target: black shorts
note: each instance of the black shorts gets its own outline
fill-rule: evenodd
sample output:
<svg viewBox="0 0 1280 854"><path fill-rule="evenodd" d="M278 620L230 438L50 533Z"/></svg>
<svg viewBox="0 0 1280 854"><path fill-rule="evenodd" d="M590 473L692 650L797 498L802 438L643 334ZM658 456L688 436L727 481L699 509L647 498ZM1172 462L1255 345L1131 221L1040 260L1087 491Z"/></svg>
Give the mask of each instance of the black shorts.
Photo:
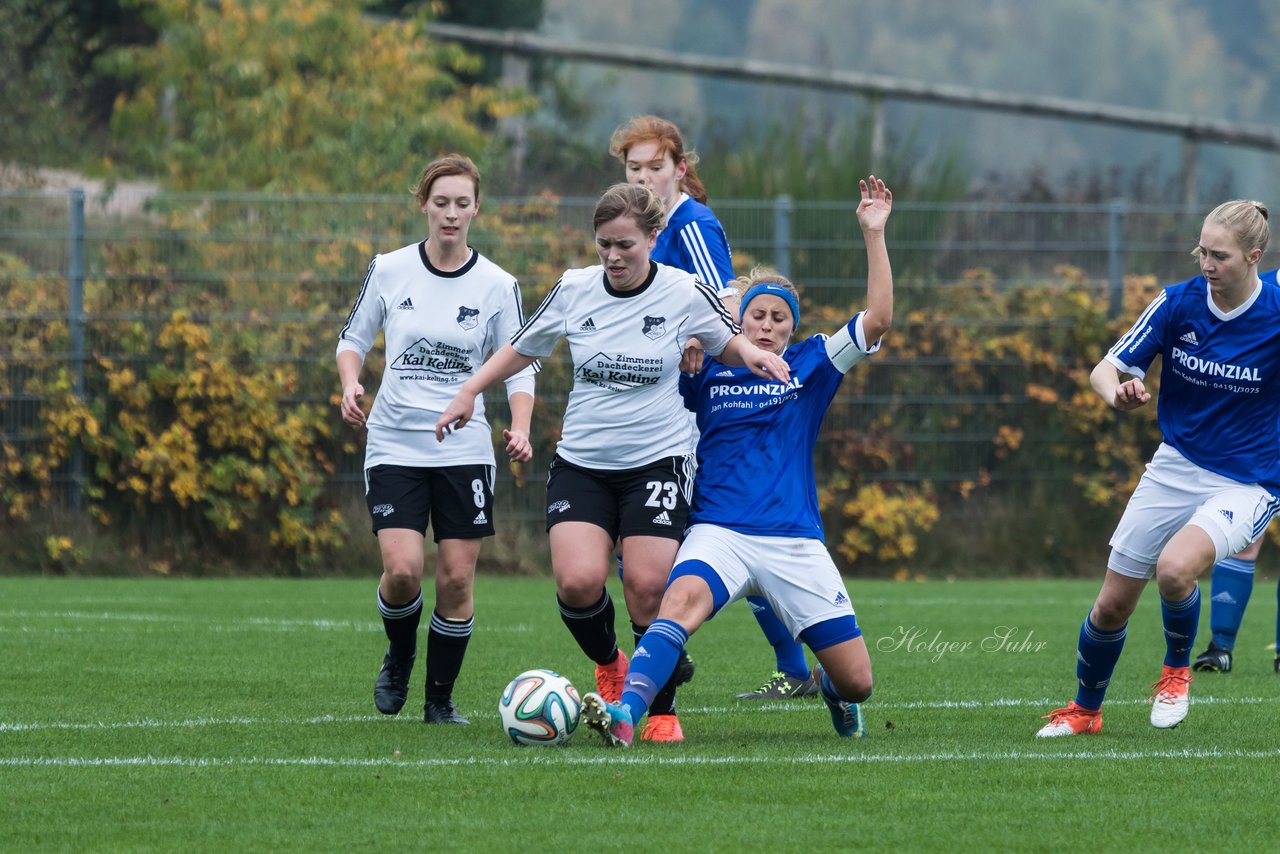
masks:
<svg viewBox="0 0 1280 854"><path fill-rule="evenodd" d="M373 533L389 528L413 529L424 535L430 522L435 542L445 539L477 539L493 535L493 493L495 466L476 464L438 467L416 467L393 465L379 465L365 471L366 499L372 519Z"/></svg>
<svg viewBox="0 0 1280 854"><path fill-rule="evenodd" d="M682 541L687 522L695 462L692 455L668 457L634 469L620 470L599 470L582 468L564 460L557 455L551 463L547 485L547 530L559 522L576 521L587 522L601 527L614 539L631 536L656 536Z"/></svg>

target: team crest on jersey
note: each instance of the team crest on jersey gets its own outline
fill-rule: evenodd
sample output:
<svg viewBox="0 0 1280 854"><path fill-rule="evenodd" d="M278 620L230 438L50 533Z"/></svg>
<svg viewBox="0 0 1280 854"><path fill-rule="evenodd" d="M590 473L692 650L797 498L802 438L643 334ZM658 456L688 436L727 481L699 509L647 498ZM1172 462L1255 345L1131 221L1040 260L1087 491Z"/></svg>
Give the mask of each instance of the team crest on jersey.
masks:
<svg viewBox="0 0 1280 854"><path fill-rule="evenodd" d="M467 330L475 328L478 324L478 320L479 310L463 306L459 306L459 313L457 317L457 322L462 329Z"/></svg>
<svg viewBox="0 0 1280 854"><path fill-rule="evenodd" d="M422 379L439 382L448 382L454 377L471 373L472 367L467 350L441 342L433 343L424 337L417 340L391 362L390 367L402 379Z"/></svg>
<svg viewBox="0 0 1280 854"><path fill-rule="evenodd" d="M645 316L642 332L645 336L653 340L656 340L665 334L665 317L659 317Z"/></svg>

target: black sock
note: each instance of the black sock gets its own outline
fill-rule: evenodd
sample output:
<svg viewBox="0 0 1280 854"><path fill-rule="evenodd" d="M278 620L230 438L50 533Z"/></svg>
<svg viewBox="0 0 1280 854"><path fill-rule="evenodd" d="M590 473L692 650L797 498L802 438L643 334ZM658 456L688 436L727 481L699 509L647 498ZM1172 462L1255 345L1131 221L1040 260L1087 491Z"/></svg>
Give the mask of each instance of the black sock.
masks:
<svg viewBox="0 0 1280 854"><path fill-rule="evenodd" d="M383 620L385 631L389 641L389 651L393 656L403 658L411 656L416 652L416 636L419 625L422 608L422 593L421 588L414 598L407 603L389 604L383 598L379 589L377 596L378 608Z"/></svg>
<svg viewBox="0 0 1280 854"><path fill-rule="evenodd" d="M453 688L460 672L474 623L474 617L461 620L443 618L434 610L430 619L427 648L426 693L427 698L446 699L451 697Z"/></svg>
<svg viewBox="0 0 1280 854"><path fill-rule="evenodd" d="M676 677L674 669L672 674L664 686L658 691L649 707L648 714L653 715L675 714ZM632 630L636 646L638 646L643 635L648 630L648 626L642 626L632 623ZM685 656L683 648L680 653L681 658ZM677 667L680 660L677 658Z"/></svg>
<svg viewBox="0 0 1280 854"><path fill-rule="evenodd" d="M567 605L557 597L561 618L584 653L599 665L606 665L616 660L618 652L614 625L615 613L613 603L606 588L596 603L585 608L577 609Z"/></svg>

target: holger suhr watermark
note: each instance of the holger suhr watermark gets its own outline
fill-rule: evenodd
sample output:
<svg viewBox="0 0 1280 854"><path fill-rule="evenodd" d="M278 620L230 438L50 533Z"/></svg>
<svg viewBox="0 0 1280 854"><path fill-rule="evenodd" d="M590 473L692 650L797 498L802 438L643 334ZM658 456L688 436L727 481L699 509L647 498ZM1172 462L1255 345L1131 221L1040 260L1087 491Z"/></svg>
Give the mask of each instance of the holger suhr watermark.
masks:
<svg viewBox="0 0 1280 854"><path fill-rule="evenodd" d="M971 652L1023 654L1040 652L1047 648L1047 642L1034 639L1034 630L1023 631L1017 626L997 626L987 635L979 640L960 640L944 638L941 630L931 632L927 627L913 626L907 627L899 626L889 634L881 637L875 643L875 648L881 652L904 652L929 656L932 662L937 663L947 655Z"/></svg>

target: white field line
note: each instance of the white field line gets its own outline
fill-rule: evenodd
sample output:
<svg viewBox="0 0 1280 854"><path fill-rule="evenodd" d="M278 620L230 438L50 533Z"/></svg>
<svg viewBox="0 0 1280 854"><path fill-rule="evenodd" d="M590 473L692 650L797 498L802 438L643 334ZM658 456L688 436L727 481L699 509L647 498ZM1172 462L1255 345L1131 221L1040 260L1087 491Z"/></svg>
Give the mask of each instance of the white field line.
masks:
<svg viewBox="0 0 1280 854"><path fill-rule="evenodd" d="M380 715L323 715L300 719L283 719L246 717L196 718L179 720L139 719L127 721L101 721L79 722L57 721L13 722L0 721L0 733L43 731L101 731L135 729L162 729L191 730L209 727L232 726L279 726L292 727L371 722L387 724L419 724L417 716L388 717ZM894 703L871 703L868 711L964 709L1027 708L1050 710L1056 702L1047 698L1035 699L1001 698L987 701L914 701ZM755 711L815 714L822 706L817 701L795 701L788 703L756 703L726 706L681 707L681 715L724 715ZM1234 697L1192 696L1192 705L1248 705L1280 703L1280 697ZM495 710L460 709L471 717L482 719L498 717ZM1143 699L1107 700L1107 707L1147 704Z"/></svg>
<svg viewBox="0 0 1280 854"><path fill-rule="evenodd" d="M1033 750L1018 750L983 752L947 752L923 754L816 754L781 757L731 756L718 757L644 754L610 751L590 757L552 751L527 750L511 758L470 757L417 759L337 757L181 757L149 756L85 757L0 757L0 767L175 767L208 768L259 767L307 767L427 769L450 767L498 767L620 765L676 766L791 765L963 762L1055 761L1073 760L1136 761L1160 759L1226 759L1273 760L1280 757L1280 748L1264 750L1194 749L1112 750L1056 752Z"/></svg>
<svg viewBox="0 0 1280 854"><path fill-rule="evenodd" d="M383 632L383 625L374 617L366 621L351 621L316 619L289 619L253 617L221 619L184 615L165 615L119 612L66 611L2 611L0 619L53 620L67 620L103 622L125 622L184 625L203 625L215 632L230 632L257 629L280 631L312 630L333 631ZM522 623L503 625L478 625L476 632L511 633L531 633L533 629L531 625ZM0 625L0 631L67 633L77 631L75 626L46 627L18 626L11 627Z"/></svg>

